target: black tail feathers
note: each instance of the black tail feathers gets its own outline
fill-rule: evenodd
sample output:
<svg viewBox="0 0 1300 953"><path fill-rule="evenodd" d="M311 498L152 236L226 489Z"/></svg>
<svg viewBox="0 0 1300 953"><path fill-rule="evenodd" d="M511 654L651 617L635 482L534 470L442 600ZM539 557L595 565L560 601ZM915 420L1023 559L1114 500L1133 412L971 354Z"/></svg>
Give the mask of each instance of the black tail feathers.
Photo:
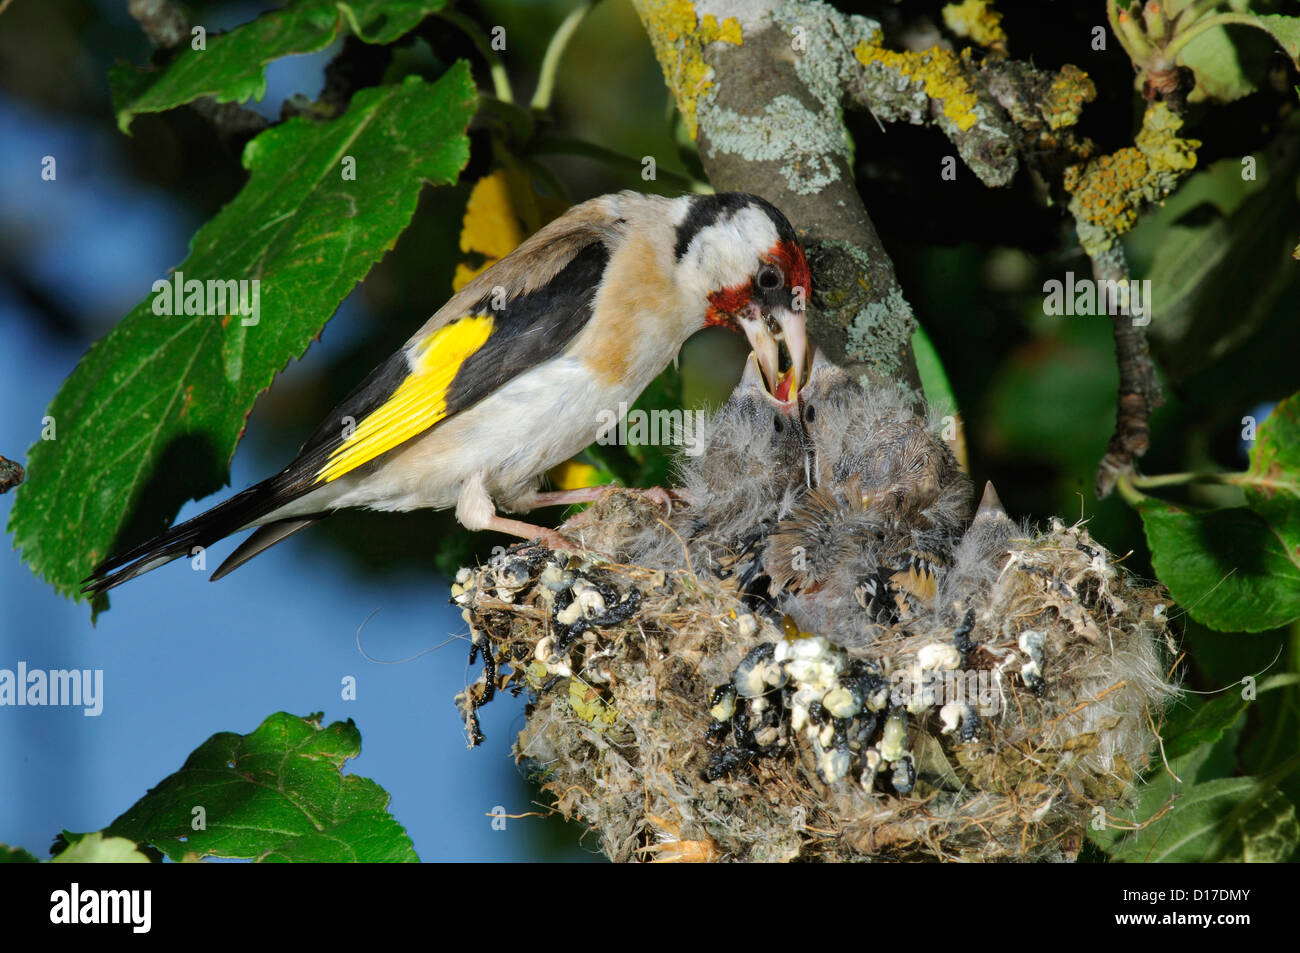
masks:
<svg viewBox="0 0 1300 953"><path fill-rule="evenodd" d="M100 563L83 582L83 593L98 595L176 559L193 555L196 547L204 548L264 517L286 501L273 485L273 478L248 488L209 510L171 528L150 540ZM315 516L274 523L264 527L242 544L212 576L216 580L275 543L321 518Z"/></svg>

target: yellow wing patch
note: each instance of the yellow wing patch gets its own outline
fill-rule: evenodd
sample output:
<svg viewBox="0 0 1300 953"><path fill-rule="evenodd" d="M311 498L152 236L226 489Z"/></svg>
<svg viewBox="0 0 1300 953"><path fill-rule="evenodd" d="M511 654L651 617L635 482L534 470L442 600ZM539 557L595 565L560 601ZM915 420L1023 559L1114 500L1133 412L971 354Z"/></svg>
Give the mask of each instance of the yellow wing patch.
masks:
<svg viewBox="0 0 1300 953"><path fill-rule="evenodd" d="M424 431L445 417L447 392L462 364L482 347L492 332L494 321L493 315L470 315L452 322L434 332L424 344L411 373L385 402L362 420L351 435L332 453L316 479L316 483L332 481Z"/></svg>

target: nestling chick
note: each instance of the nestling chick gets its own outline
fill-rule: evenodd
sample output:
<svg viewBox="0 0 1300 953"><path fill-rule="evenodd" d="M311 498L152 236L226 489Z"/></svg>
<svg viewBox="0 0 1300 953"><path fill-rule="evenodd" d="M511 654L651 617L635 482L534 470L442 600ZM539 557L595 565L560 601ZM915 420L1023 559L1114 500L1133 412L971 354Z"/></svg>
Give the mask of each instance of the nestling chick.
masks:
<svg viewBox="0 0 1300 953"><path fill-rule="evenodd" d="M816 352L806 389L800 394L801 414L809 449L810 490L770 537L763 562L781 606L798 627L849 647L868 643L882 628L913 616L931 606L969 511L969 484L933 421L916 415L903 388L864 389L848 374Z"/></svg>
<svg viewBox="0 0 1300 953"><path fill-rule="evenodd" d="M777 402L765 388L756 358L751 354L740 381L725 405L704 423L703 452L693 456L683 454L676 462L676 475L690 506L675 510L666 523L650 527L634 541L632 557L638 564L668 569L710 569L724 575L736 573L743 592L756 588L765 596L765 581L759 579L760 558L767 534L779 519L789 515L796 500L806 487L806 445L795 402Z"/></svg>
<svg viewBox="0 0 1300 953"><path fill-rule="evenodd" d="M857 489L863 505L874 509L883 520L913 529L935 529L946 539L969 518L969 484L947 444L940 437L938 419L917 415L910 392L901 385L885 385L865 390L848 372L830 362L818 348L815 352L807 384L800 394L801 413L810 448L810 485L843 495Z"/></svg>
<svg viewBox="0 0 1300 953"><path fill-rule="evenodd" d="M973 520L953 549L951 566L943 575L937 597L934 601L936 611L946 616L950 621L960 624L980 593L988 592L1003 567L1010 542L1013 538L1030 535L1027 530L1010 519L991 482L987 482Z"/></svg>

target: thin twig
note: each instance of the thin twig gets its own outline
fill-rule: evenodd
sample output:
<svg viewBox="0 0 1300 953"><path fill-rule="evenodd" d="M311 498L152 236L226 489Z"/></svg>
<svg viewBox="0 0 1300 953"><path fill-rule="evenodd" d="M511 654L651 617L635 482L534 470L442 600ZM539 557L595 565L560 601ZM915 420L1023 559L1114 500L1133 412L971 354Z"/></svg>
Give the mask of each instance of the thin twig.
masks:
<svg viewBox="0 0 1300 953"><path fill-rule="evenodd" d="M473 20L458 11L444 9L436 15L456 27L469 38L488 65L491 79L496 97L504 103L513 104L514 100L511 84L502 59L493 48L490 42Z"/></svg>
<svg viewBox="0 0 1300 953"><path fill-rule="evenodd" d="M571 37L594 4L594 0L587 0L576 7L566 16L554 33L548 45L540 68L538 85L530 105L533 110L544 111L549 107L560 60Z"/></svg>
<svg viewBox="0 0 1300 953"><path fill-rule="evenodd" d="M1137 460L1144 456L1150 445L1149 417L1152 410L1165 402L1143 328L1150 316L1141 324L1137 323L1127 307L1113 309L1112 321L1119 377L1116 426L1096 476L1096 491L1099 499L1109 496L1121 476L1134 474ZM1127 286L1128 266L1122 246L1117 241L1110 248L1092 258L1093 276L1099 287Z"/></svg>

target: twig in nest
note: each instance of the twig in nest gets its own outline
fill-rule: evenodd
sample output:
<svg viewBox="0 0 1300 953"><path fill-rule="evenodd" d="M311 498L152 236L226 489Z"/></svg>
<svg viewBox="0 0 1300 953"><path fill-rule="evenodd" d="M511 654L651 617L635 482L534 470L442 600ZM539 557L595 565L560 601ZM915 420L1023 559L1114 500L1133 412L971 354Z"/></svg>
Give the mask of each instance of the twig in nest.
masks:
<svg viewBox="0 0 1300 953"><path fill-rule="evenodd" d="M1150 442L1149 414L1165 402L1143 328L1150 318L1141 324L1136 323L1128 308L1115 308L1112 318L1119 378L1116 426L1096 475L1097 498L1105 498L1112 492L1120 476L1134 474L1136 461L1147 453ZM1099 287L1114 287L1128 281L1128 267L1122 247L1117 243L1092 259L1093 275Z"/></svg>

